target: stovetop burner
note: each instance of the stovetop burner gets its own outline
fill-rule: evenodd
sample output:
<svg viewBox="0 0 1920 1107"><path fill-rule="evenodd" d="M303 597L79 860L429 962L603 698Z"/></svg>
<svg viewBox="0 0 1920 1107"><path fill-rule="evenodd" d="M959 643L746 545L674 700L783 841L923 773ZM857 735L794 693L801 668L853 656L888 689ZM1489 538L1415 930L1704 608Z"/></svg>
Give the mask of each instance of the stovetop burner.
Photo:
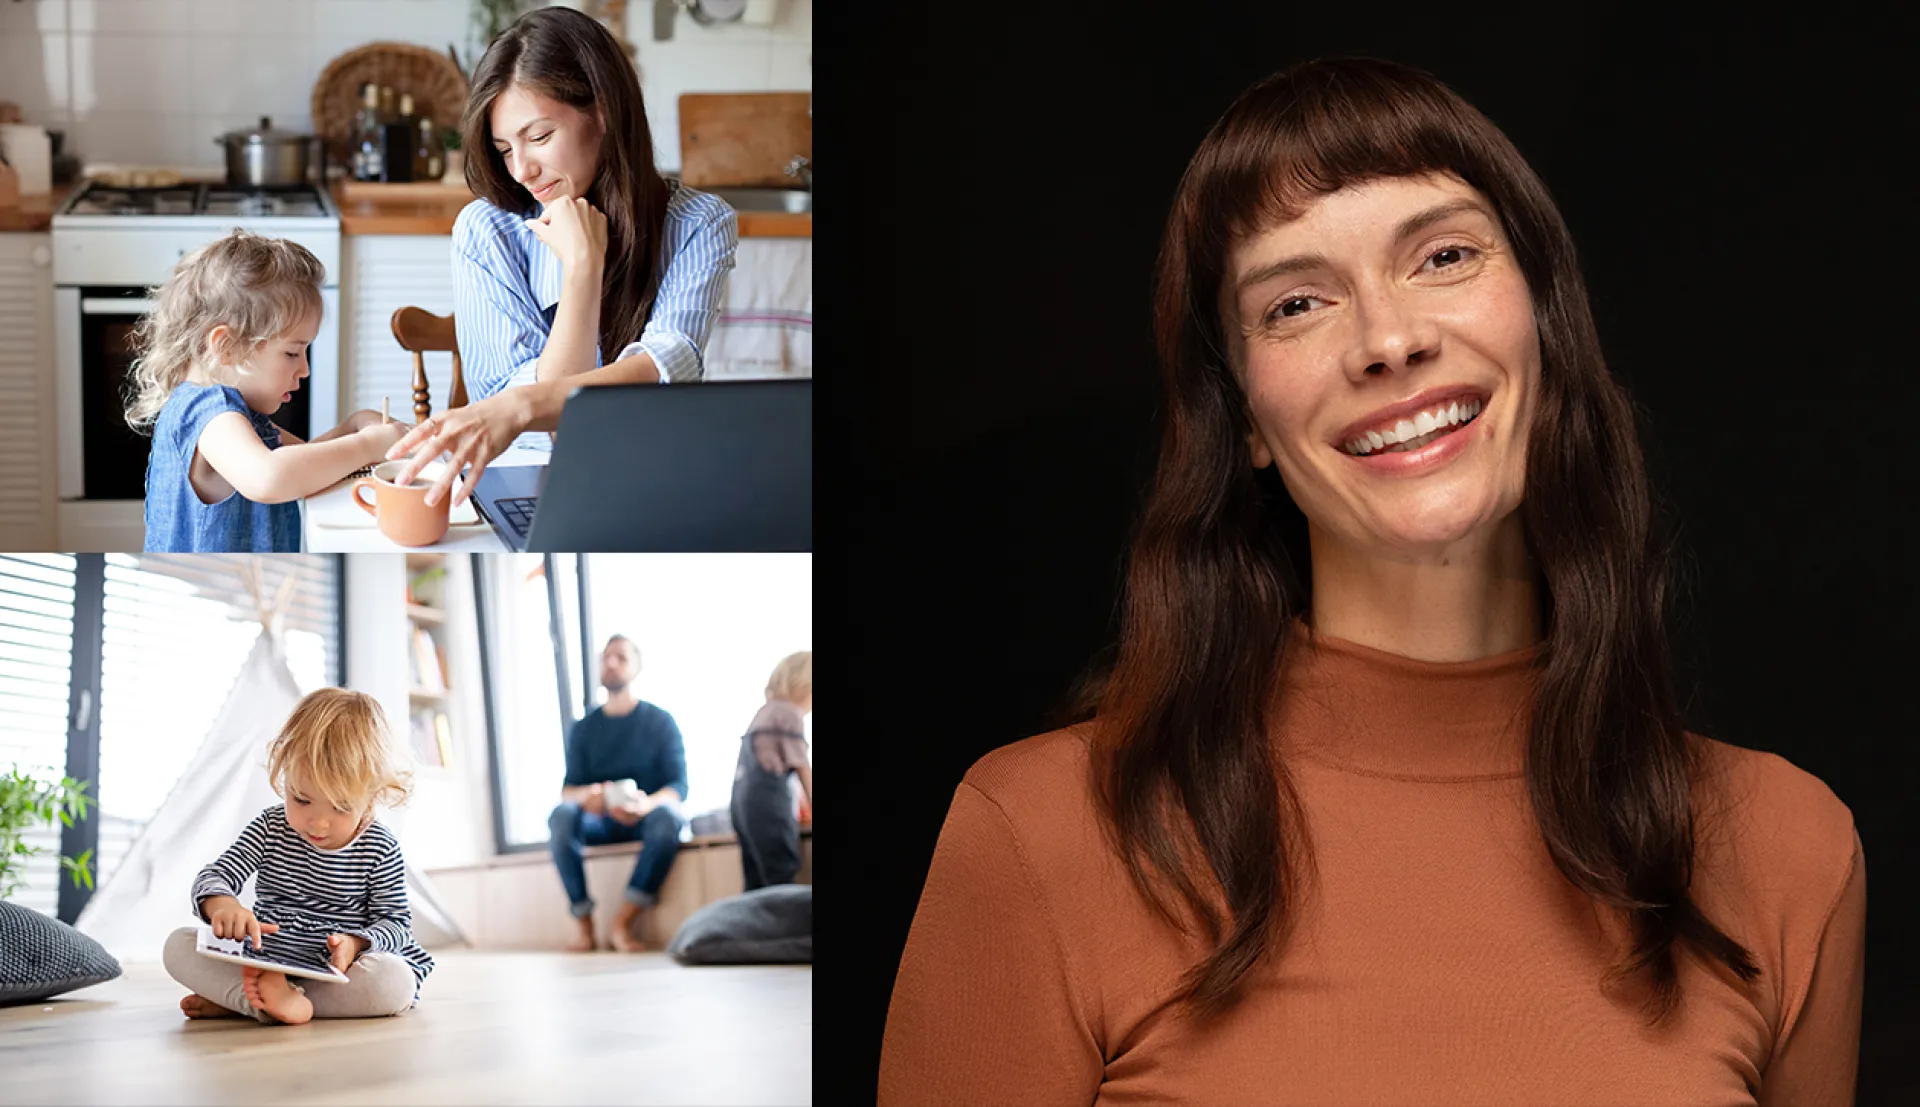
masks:
<svg viewBox="0 0 1920 1107"><path fill-rule="evenodd" d="M238 190L203 182L162 188L110 188L94 182L72 200L66 210L69 215L141 216L146 215L199 215L221 217L289 217L322 218L331 214L312 184L270 189Z"/></svg>

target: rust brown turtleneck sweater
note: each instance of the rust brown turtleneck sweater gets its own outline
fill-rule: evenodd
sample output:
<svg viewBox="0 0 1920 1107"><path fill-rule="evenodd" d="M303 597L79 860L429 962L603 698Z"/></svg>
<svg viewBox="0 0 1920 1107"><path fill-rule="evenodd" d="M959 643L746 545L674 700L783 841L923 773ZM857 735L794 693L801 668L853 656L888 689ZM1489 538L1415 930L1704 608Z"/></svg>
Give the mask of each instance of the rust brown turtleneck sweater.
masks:
<svg viewBox="0 0 1920 1107"><path fill-rule="evenodd" d="M1681 955L1682 1005L1668 1025L1649 1026L1630 994L1604 992L1600 979L1619 952L1619 928L1555 871L1532 819L1521 772L1532 649L1468 663L1425 663L1322 637L1288 666L1277 733L1306 814L1318 874L1297 907L1298 927L1280 957L1255 970L1241 1004L1214 1025L1195 1024L1167 996L1205 948L1166 925L1146 905L1101 834L1087 782L1088 747L1079 732L1059 731L1016 743L981 758L957 788L895 982L879 1076L882 1107L928 1104L1465 1105L1822 1105L1851 1103L1859 1030L1865 897L1863 858L1849 812L1822 783L1777 757L1709 741L1699 788L1695 897L1710 918L1750 950L1762 972L1751 985L1687 952Z"/></svg>

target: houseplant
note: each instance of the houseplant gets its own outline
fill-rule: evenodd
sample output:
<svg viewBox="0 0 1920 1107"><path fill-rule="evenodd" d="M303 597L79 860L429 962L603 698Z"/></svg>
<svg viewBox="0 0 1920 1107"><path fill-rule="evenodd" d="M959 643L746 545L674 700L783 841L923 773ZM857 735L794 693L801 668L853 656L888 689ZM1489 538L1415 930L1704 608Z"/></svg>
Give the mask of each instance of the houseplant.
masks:
<svg viewBox="0 0 1920 1107"><path fill-rule="evenodd" d="M84 817L93 801L86 793L87 783L63 776L59 783L45 783L22 771L16 763L7 775L0 775L0 899L10 896L20 885L25 864L38 850L24 840L27 831L37 826L57 821L64 826L72 826L75 818ZM60 857L61 868L79 885L92 889L91 849L76 858Z"/></svg>
<svg viewBox="0 0 1920 1107"><path fill-rule="evenodd" d="M87 783L63 776L57 783L43 783L14 765L0 780L0 1005L34 1002L117 978L123 970L118 960L95 940L50 915L6 901L22 882L21 869L37 851L23 839L29 829L56 821L70 827L76 817L84 817L93 801L86 793ZM91 849L76 858L60 857L60 867L79 885L92 889Z"/></svg>

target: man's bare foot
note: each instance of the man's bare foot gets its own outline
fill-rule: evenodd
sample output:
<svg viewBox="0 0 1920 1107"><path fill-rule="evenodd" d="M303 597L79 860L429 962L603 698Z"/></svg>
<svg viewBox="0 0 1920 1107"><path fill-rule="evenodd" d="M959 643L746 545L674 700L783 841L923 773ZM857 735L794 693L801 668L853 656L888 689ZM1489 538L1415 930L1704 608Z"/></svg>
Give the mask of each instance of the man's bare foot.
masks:
<svg viewBox="0 0 1920 1107"><path fill-rule="evenodd" d="M191 993L180 1001L181 1010L186 1017L195 1019L218 1018L242 1018L247 1017L237 1012L229 1009L195 993Z"/></svg>
<svg viewBox="0 0 1920 1107"><path fill-rule="evenodd" d="M578 934L565 947L565 951L578 953L593 952L597 947L592 920L590 916L576 918Z"/></svg>
<svg viewBox="0 0 1920 1107"><path fill-rule="evenodd" d="M258 1011L263 1011L283 1023L293 1025L307 1023L313 1016L313 1008L310 1000L303 994L295 990L284 973L258 970L250 966L243 966L243 986L250 1002Z"/></svg>
<svg viewBox="0 0 1920 1107"><path fill-rule="evenodd" d="M633 928L641 910L639 906L631 903L623 903L610 928L610 937L614 948L619 951L633 953L646 951L646 946L633 935Z"/></svg>

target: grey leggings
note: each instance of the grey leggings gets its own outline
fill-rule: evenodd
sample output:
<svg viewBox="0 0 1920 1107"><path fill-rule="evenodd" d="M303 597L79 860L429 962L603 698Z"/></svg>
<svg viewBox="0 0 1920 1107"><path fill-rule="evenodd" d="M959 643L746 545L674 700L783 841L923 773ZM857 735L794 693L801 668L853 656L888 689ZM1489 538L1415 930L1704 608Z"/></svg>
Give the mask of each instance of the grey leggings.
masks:
<svg viewBox="0 0 1920 1107"><path fill-rule="evenodd" d="M409 1009L414 1003L418 982L410 965L396 954L369 951L356 959L347 971L349 982L341 983L288 977L289 981L311 1000L315 1018L358 1018L397 1015ZM254 1009L243 991L243 966L210 958L196 952L196 928L186 927L175 930L166 941L162 964L173 979L213 1003L263 1022L274 1022L271 1016Z"/></svg>

